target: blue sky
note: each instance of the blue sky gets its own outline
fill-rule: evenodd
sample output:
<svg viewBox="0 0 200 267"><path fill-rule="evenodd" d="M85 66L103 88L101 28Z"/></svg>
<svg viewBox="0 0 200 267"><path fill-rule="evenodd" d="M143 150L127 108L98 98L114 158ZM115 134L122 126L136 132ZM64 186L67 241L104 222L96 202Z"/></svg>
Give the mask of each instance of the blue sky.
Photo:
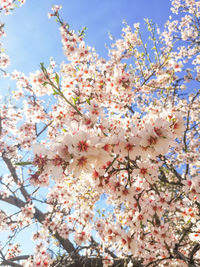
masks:
<svg viewBox="0 0 200 267"><path fill-rule="evenodd" d="M51 56L59 63L65 59L62 52L61 40L58 25L53 19L48 19L47 13L50 12L52 4L60 4L64 7L61 12L61 17L70 24L70 27L76 30L81 29L83 25L88 28L86 32L86 42L91 46L95 47L99 55L105 57L107 51L104 44L109 44L108 31L117 39L121 34L121 30L123 26L122 21L125 20L130 25L139 22L144 26L144 18L150 18L162 28L163 24L168 18L170 14L170 0L81 0L27 0L27 3L21 8L16 8L12 15L6 16L1 14L0 21L5 22L7 37L3 39L5 49L11 60L11 64L8 71L19 70L27 75L31 72L35 72L39 68L40 62L45 62L47 65ZM4 95L8 93L8 89L11 84L11 90L15 90L15 85L7 79L0 78L0 94ZM24 246L27 253L29 252L30 246L24 241ZM23 241L24 236L20 237Z"/></svg>
<svg viewBox="0 0 200 267"><path fill-rule="evenodd" d="M122 26L122 22L125 18L128 24L132 25L137 22L143 23L143 18L150 18L161 27L168 18L170 13L170 0L82 0L27 0L26 4L21 8L16 8L12 15L1 17L1 21L5 21L7 36L4 41L6 52L10 56L12 65L9 70L17 69L27 74L35 71L38 67L40 62L47 62L52 55L58 63L64 59L61 46L60 38L60 34L57 23L52 19L48 19L47 14L53 4L61 4L63 7L61 14L62 18L68 22L72 28L76 30L81 29L83 25L88 28L86 35L86 40L89 45L95 47L98 53L102 56L106 56L106 51L105 44L109 44L108 31L115 37L120 37Z"/></svg>

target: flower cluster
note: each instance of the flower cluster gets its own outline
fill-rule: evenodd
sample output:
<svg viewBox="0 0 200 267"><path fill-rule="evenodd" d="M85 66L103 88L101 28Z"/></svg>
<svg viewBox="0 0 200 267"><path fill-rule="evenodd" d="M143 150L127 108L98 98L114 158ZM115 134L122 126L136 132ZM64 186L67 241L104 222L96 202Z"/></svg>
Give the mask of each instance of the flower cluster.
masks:
<svg viewBox="0 0 200 267"><path fill-rule="evenodd" d="M41 69L27 76L16 71L11 74L11 78L17 80L17 91L13 94L20 106L2 104L0 115L0 151L2 159L10 174L1 178L0 200L16 206L18 210L15 214L10 215L2 210L0 214L0 229L19 230L34 223L38 226L33 238L37 243L35 253L23 262L24 267L41 266L50 266L53 262L47 248L55 248L55 238L70 261L77 260L85 255L92 260L99 258L107 267L127 262L129 266L139 264L143 266L200 266L200 215L200 178L198 173L199 161L198 154L199 150L199 91L194 89L199 79L199 11L200 5L198 0L173 0L172 11L179 14L178 19L169 19L163 32L155 28L150 20L145 20L151 36L152 47L144 43L139 24L134 24L134 29L127 25L124 26L121 38L115 41L109 50L107 59L101 59L93 48L87 46L84 40L84 30L78 33L70 29L68 24L62 21L59 15L60 6L54 5L50 17L55 16L59 22L64 53L68 61L61 63L59 73L53 60L48 68L41 64ZM3 69L8 59L1 53L0 60ZM14 258L16 254L11 254L8 258ZM189 69L190 63L195 68Z"/></svg>

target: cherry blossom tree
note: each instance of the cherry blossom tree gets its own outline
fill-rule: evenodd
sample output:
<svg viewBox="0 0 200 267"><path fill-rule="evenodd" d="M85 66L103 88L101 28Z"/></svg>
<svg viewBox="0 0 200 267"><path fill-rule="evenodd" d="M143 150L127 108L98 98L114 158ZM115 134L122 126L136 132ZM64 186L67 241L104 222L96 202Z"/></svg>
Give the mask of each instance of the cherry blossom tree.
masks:
<svg viewBox="0 0 200 267"><path fill-rule="evenodd" d="M200 0L172 0L172 15L166 23L164 31L160 31L150 20L145 20L149 33L149 40L144 42L138 22L132 28L125 23L122 32L121 39L114 41L108 52L108 59L101 58L94 49L84 42L85 28L76 34L67 23L63 21L59 14L60 6L53 6L50 16L56 18L60 28L63 50L67 61L57 66L52 59L48 67L41 63L41 68L27 76L16 71L9 74L4 69L9 62L8 56L0 53L0 66L3 74L16 81L17 89L13 95L12 104L2 103L0 113L0 151L4 169L2 167L0 197L1 202L0 219L0 231L10 231L9 240L1 244L0 256L2 266L22 266L26 267L45 266L133 266L147 267L151 266L194 267L200 266L200 186L199 163L199 126L200 38ZM29 255L24 255L19 243L15 239L18 234L29 227L35 227L31 235L36 250ZM15 1L7 0L1 2L1 11L9 12ZM14 212L9 211L8 206L14 207ZM3 25L0 26L2 36L4 34Z"/></svg>

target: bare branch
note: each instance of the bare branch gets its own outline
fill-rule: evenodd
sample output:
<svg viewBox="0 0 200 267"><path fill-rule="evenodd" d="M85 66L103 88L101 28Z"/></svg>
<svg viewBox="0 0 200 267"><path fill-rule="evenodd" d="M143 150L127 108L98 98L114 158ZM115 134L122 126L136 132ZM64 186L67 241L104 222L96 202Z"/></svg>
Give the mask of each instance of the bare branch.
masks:
<svg viewBox="0 0 200 267"><path fill-rule="evenodd" d="M16 185L20 185L20 190L22 194L25 199L25 200L29 200L30 199L30 195L28 193L25 189L23 185L21 183L16 171L16 169L13 165L11 161L11 159L10 159L4 155L2 155L2 159L3 159L11 174L16 184Z"/></svg>
<svg viewBox="0 0 200 267"><path fill-rule="evenodd" d="M17 256L10 259L4 259L0 264L1 265L3 266L8 265L16 267L22 267L22 265L14 262L15 261L25 260L29 258L31 256L29 255L19 255L21 256Z"/></svg>

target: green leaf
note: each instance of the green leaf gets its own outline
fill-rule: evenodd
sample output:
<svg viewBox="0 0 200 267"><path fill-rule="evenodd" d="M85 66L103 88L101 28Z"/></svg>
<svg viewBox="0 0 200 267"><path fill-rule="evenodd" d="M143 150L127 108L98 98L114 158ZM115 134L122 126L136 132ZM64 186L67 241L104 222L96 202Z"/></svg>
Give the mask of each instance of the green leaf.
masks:
<svg viewBox="0 0 200 267"><path fill-rule="evenodd" d="M59 76L56 72L55 76L55 80L58 86L59 84Z"/></svg>
<svg viewBox="0 0 200 267"><path fill-rule="evenodd" d="M41 69L45 68L44 67L44 63L42 61L40 64Z"/></svg>
<svg viewBox="0 0 200 267"><path fill-rule="evenodd" d="M76 105L76 103L80 97L79 96L75 98L72 97L73 104Z"/></svg>
<svg viewBox="0 0 200 267"><path fill-rule="evenodd" d="M90 100L91 99L86 99L86 102L90 105L91 105Z"/></svg>
<svg viewBox="0 0 200 267"><path fill-rule="evenodd" d="M58 95L58 93L54 88L53 91L53 95Z"/></svg>
<svg viewBox="0 0 200 267"><path fill-rule="evenodd" d="M41 85L45 86L49 84L48 82L45 82Z"/></svg>
<svg viewBox="0 0 200 267"><path fill-rule="evenodd" d="M41 62L40 65L41 70L44 72L46 71L46 67L45 69L44 64L45 63Z"/></svg>
<svg viewBox="0 0 200 267"><path fill-rule="evenodd" d="M76 99L72 97L73 104L75 105L76 103Z"/></svg>
<svg viewBox="0 0 200 267"><path fill-rule="evenodd" d="M78 32L79 33L79 37L84 37L85 36L85 32L87 29L88 28L84 26L81 31L80 29Z"/></svg>
<svg viewBox="0 0 200 267"><path fill-rule="evenodd" d="M18 162L14 164L18 166L23 166L30 165L33 163L31 162Z"/></svg>

